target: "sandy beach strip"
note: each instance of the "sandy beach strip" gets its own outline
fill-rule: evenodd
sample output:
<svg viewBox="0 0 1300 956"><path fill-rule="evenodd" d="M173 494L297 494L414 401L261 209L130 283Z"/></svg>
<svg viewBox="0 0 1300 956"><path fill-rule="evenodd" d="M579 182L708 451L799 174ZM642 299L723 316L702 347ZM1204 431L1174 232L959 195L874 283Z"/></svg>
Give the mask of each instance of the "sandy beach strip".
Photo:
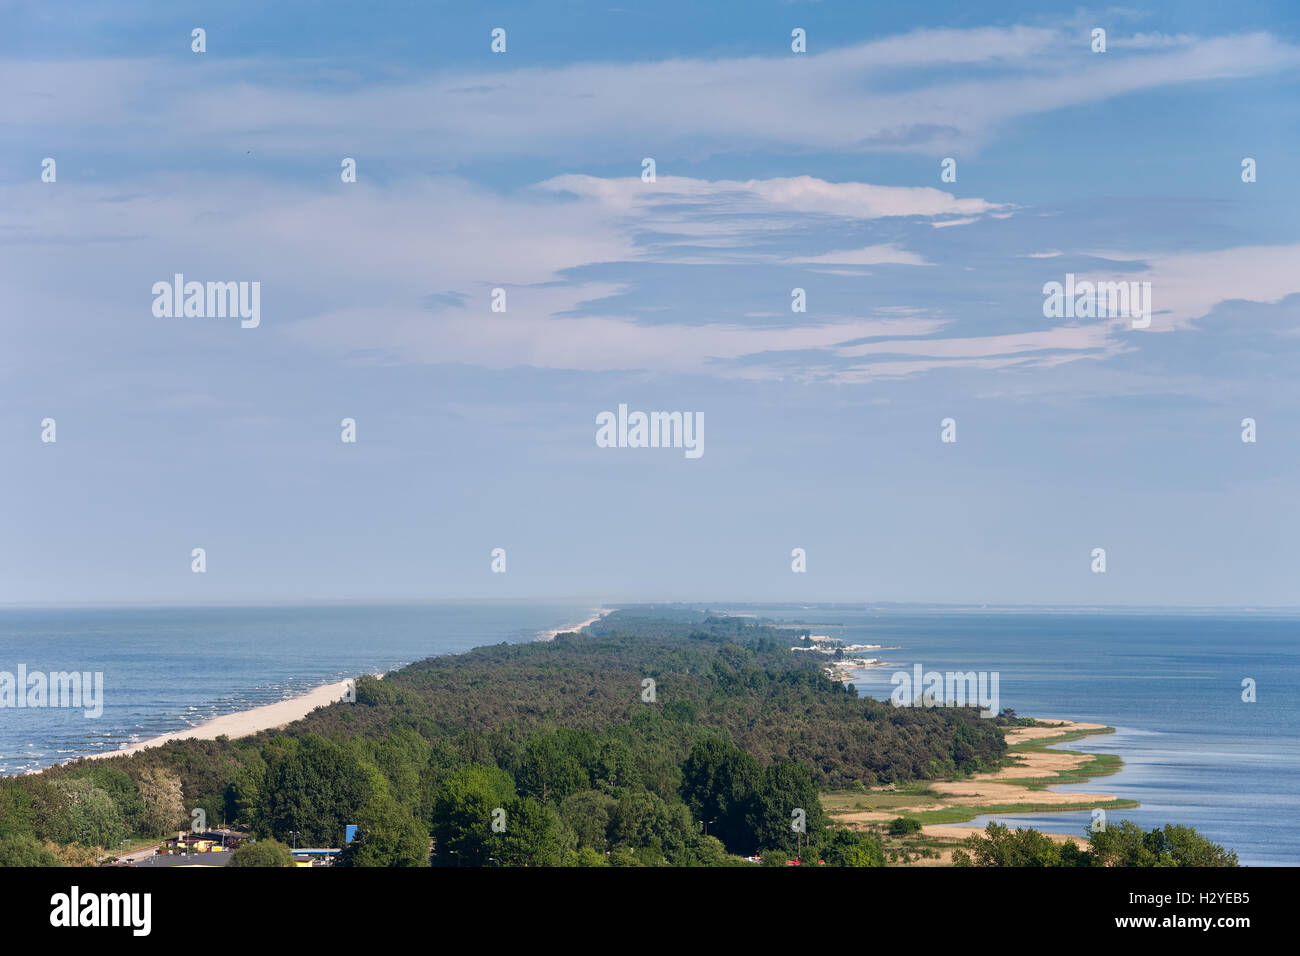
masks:
<svg viewBox="0 0 1300 956"><path fill-rule="evenodd" d="M176 740L189 739L211 740L223 735L232 739L251 735L264 730L277 729L304 717L316 709L334 703L342 698L351 684L350 679L318 687L305 694L277 702L221 716L192 728L164 735L134 744L126 745L117 750L87 755L86 759L98 759L129 755Z"/></svg>
<svg viewBox="0 0 1300 956"><path fill-rule="evenodd" d="M611 613L614 609L601 608L596 610L595 615L576 625L542 631L536 639L540 641L551 641L560 633L578 632L600 620L605 615Z"/></svg>

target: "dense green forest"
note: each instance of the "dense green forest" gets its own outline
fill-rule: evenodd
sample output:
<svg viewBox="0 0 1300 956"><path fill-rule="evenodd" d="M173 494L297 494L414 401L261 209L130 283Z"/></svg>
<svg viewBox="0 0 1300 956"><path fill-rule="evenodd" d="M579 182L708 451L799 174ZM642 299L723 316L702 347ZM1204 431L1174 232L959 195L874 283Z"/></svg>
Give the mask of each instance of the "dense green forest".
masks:
<svg viewBox="0 0 1300 956"><path fill-rule="evenodd" d="M84 865L126 841L176 832L200 808L209 824L245 825L257 839L308 846L340 846L348 823L360 828L338 862L346 866L503 865L731 865L754 853L777 864L793 857L836 865L881 865L885 859L877 837L827 825L818 790L965 774L998 766L1006 749L1002 734L972 708L910 709L870 700L822 675L818 663L789 650L799 633L703 613L622 611L609 615L585 634L564 634L549 642L494 646L417 663L378 679L360 678L354 700L325 707L282 730L240 739L178 741L128 757L79 762L0 782L0 865ZM244 854L244 866L284 856L271 846Z"/></svg>

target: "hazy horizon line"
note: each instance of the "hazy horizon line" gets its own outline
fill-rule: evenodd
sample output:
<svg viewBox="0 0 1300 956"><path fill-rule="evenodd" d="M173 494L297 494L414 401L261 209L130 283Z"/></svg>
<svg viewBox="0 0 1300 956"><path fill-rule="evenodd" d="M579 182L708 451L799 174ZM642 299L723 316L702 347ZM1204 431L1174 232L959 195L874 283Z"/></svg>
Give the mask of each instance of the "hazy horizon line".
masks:
<svg viewBox="0 0 1300 956"><path fill-rule="evenodd" d="M732 599L695 600L679 599L639 600L619 600L588 597L559 596L546 598L534 597L392 597L388 598L360 597L337 599L290 598L269 600L191 601L128 600L122 601L0 602L0 610L117 609L196 609L279 607L283 608L407 606L418 605L536 605L589 604L610 610L663 607L702 610L755 608L790 609L878 608L883 609L945 609L975 611L1013 610L1106 611L1244 611L1300 612L1300 605L1236 604L1136 604L983 602L870 601L844 599L775 601L769 598L755 601Z"/></svg>

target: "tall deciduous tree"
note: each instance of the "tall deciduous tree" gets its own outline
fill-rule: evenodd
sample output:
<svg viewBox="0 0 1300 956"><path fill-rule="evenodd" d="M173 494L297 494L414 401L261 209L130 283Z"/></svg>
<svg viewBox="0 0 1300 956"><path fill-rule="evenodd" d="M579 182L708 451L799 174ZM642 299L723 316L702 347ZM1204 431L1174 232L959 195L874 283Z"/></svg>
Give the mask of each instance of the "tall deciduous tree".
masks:
<svg viewBox="0 0 1300 956"><path fill-rule="evenodd" d="M752 756L721 737L710 737L695 744L682 767L681 795L695 817L707 826L708 832L717 837L733 852L753 853L756 848L757 835L753 827L754 803L763 775L758 763Z"/></svg>
<svg viewBox="0 0 1300 956"><path fill-rule="evenodd" d="M504 866L560 866L576 846L576 837L562 822L554 809L528 797L516 797L507 802L504 831L492 834L490 842L491 857Z"/></svg>
<svg viewBox="0 0 1300 956"><path fill-rule="evenodd" d="M505 826L510 826L507 805L514 795L513 781L499 768L474 765L455 772L445 781L435 801L433 834L436 854L441 864L479 866L488 863L490 838L494 811L499 809L506 813Z"/></svg>
<svg viewBox="0 0 1300 956"><path fill-rule="evenodd" d="M260 820L264 834L283 840L295 832L298 845L334 846L341 842L346 826L354 823L357 815L378 786L378 770L365 763L352 751L314 734L307 734L289 748L272 754L261 794Z"/></svg>
<svg viewBox="0 0 1300 956"><path fill-rule="evenodd" d="M343 850L338 863L345 866L384 867L416 867L429 865L430 839L427 830L411 813L401 807L387 791L381 791L371 798L358 815L356 838Z"/></svg>
<svg viewBox="0 0 1300 956"><path fill-rule="evenodd" d="M140 774L138 786L142 809L140 817L142 832L151 835L159 835L188 827L189 817L185 810L181 780L178 776L159 767L150 767Z"/></svg>

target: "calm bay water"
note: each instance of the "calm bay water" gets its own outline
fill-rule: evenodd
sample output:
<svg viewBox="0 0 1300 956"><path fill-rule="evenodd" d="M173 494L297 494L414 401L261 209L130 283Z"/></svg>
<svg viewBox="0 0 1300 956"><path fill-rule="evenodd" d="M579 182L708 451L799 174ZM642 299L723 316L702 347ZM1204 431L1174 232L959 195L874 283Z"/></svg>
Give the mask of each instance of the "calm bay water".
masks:
<svg viewBox="0 0 1300 956"><path fill-rule="evenodd" d="M102 671L105 677L103 716L89 720L81 710L0 708L0 775L17 773L191 727L221 715L295 696L320 685L365 673L384 672L416 660L489 644L534 640L545 630L576 625L596 613L591 605L525 604L433 604L413 605L114 609L0 609L0 670L15 673L21 663L31 672Z"/></svg>
<svg viewBox="0 0 1300 956"><path fill-rule="evenodd" d="M936 609L932 610L822 606L816 608L763 606L743 609L774 620L804 624L852 643L898 645L898 649L865 652L895 666L868 669L853 675L860 694L889 699L892 674L920 662L926 670L999 672L1001 705L1025 716L1104 723L1118 731L1066 744L1067 749L1120 754L1126 765L1119 773L1057 788L1066 792L1101 792L1141 802L1138 809L1109 811L1110 819L1131 819L1148 829L1170 823L1189 825L1220 844L1236 850L1243 865L1300 865L1300 613L1208 613ZM1090 813L995 816L996 821L1082 835ZM1242 702L1242 678L1256 680L1257 702Z"/></svg>

